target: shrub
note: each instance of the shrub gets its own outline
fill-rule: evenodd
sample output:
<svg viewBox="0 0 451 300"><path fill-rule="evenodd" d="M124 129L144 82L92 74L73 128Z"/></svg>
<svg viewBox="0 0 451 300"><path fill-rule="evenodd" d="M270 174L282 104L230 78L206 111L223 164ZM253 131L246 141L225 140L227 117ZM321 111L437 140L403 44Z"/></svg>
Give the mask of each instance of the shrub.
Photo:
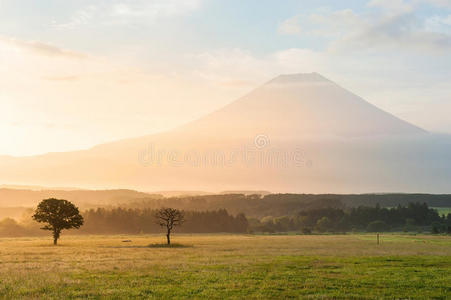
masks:
<svg viewBox="0 0 451 300"><path fill-rule="evenodd" d="M390 228L389 227L384 221L378 220L376 221L374 221L368 224L367 229L368 232L379 232L386 231Z"/></svg>
<svg viewBox="0 0 451 300"><path fill-rule="evenodd" d="M443 227L444 227L443 224L442 224L438 222L433 222L432 224L432 228L431 232L434 234L438 234L442 232L444 232Z"/></svg>
<svg viewBox="0 0 451 300"><path fill-rule="evenodd" d="M325 232L331 229L331 222L329 218L327 217L323 217L317 221L317 227L316 225L317 230L321 232Z"/></svg>
<svg viewBox="0 0 451 300"><path fill-rule="evenodd" d="M312 233L312 232L311 228L307 227L303 227L302 229L302 233L306 235L308 235Z"/></svg>
<svg viewBox="0 0 451 300"><path fill-rule="evenodd" d="M418 228L415 225L414 219L410 218L407 218L405 221L405 226L404 224L403 231L405 232L414 231Z"/></svg>

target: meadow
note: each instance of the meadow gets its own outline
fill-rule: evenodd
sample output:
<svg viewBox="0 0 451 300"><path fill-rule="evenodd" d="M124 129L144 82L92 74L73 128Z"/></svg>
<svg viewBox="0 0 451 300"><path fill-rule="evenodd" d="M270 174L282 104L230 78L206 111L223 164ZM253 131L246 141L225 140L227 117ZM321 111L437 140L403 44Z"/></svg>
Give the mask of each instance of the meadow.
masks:
<svg viewBox="0 0 451 300"><path fill-rule="evenodd" d="M381 235L381 243L377 246L375 235L363 234L335 235L229 235L225 234L205 235L174 234L173 240L179 247L165 248L154 245L165 241L163 235L110 236L75 236L63 234L59 246L53 246L50 237L27 238L0 238L0 297L6 299L36 298L55 299L65 299L196 298L220 299L225 298L247 299L290 298L334 299L377 299L381 298L396 299L449 299L451 295L451 236L393 234Z"/></svg>

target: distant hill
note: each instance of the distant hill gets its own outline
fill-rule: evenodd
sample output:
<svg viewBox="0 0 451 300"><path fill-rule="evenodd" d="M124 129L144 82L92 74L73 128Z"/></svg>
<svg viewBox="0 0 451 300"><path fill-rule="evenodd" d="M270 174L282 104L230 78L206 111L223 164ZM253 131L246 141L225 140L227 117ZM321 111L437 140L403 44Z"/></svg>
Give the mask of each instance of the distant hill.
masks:
<svg viewBox="0 0 451 300"><path fill-rule="evenodd" d="M149 199L156 199L164 197L158 194L151 194L128 190L123 189L119 190L33 190L0 188L0 207L19 207L17 206L34 207L42 200L48 198L52 198L65 199L73 202L82 207L86 207L111 205L144 198Z"/></svg>
<svg viewBox="0 0 451 300"><path fill-rule="evenodd" d="M165 197L175 197L190 196L209 195L214 194L214 193L202 191L179 191L175 190L173 191L167 190L169 191L156 191L152 194L156 194L161 195Z"/></svg>
<svg viewBox="0 0 451 300"><path fill-rule="evenodd" d="M1 188L6 189L13 189L32 190L38 191L41 190L79 190L79 188L71 187L48 187L44 186L28 185L22 185L6 184L2 184L4 185L0 185L0 190Z"/></svg>
<svg viewBox="0 0 451 300"><path fill-rule="evenodd" d="M0 219L7 217L19 218L31 208L35 208L40 200L52 197L70 200L75 203L83 210L99 207L108 207L117 206L125 208L149 208L172 207L187 210L200 211L225 209L233 215L244 213L250 217L256 217L294 215L301 211L326 207L345 208L364 206L374 206L378 204L383 207L392 207L416 202L425 203L432 207L451 207L451 194L376 194L277 194L252 192L244 193L233 192L216 194L167 194L166 198L159 194L144 193L131 190L76 190L72 191L52 190L40 190L0 189Z"/></svg>
<svg viewBox="0 0 451 300"><path fill-rule="evenodd" d="M249 217L253 217L260 218L268 216L276 217L288 215L295 215L303 211L325 208L338 208L347 209L362 206L367 206L395 207L399 205L406 206L410 203L425 203L431 207L451 207L451 194L438 195L426 194L270 194L266 195L222 194L214 195L175 197L160 199L143 199L122 204L123 207L138 208L150 208L155 209L163 206L167 206L186 210L201 211L211 211L221 209L225 209L230 213L234 215L242 213Z"/></svg>
<svg viewBox="0 0 451 300"><path fill-rule="evenodd" d="M244 190L240 191L240 190L235 191L231 190L229 191L223 191L219 193L222 194L235 194L252 195L262 195L264 196L270 194L272 193L268 191L255 191L250 190L248 191Z"/></svg>

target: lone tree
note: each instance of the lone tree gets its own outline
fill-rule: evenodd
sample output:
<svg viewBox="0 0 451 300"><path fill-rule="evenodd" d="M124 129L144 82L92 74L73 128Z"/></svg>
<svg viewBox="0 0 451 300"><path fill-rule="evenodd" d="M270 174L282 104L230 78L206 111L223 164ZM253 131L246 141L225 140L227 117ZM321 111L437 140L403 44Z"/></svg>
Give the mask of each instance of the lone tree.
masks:
<svg viewBox="0 0 451 300"><path fill-rule="evenodd" d="M74 204L66 200L62 200L53 198L41 200L35 212L35 214L31 217L36 221L42 223L48 223L40 229L53 231L54 245L57 245L57 240L59 239L61 231L64 229L80 228L83 224L83 217L80 215L79 210Z"/></svg>
<svg viewBox="0 0 451 300"><path fill-rule="evenodd" d="M161 208L156 212L155 216L157 220L157 224L163 227L166 227L167 233L166 235L167 239L167 244L170 245L170 236L172 229L176 226L182 225L185 220L184 219L184 212L177 209L171 208Z"/></svg>

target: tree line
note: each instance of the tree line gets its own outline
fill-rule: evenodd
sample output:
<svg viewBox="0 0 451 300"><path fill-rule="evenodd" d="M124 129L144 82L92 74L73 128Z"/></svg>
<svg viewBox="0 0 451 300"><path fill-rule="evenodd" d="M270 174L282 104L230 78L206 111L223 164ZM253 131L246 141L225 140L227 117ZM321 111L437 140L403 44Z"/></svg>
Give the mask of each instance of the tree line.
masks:
<svg viewBox="0 0 451 300"><path fill-rule="evenodd" d="M311 205L307 202L304 209L295 209L285 216L275 216L267 215L261 218L249 217L242 213L232 214L226 209L222 208L214 210L199 211L171 208L183 212L183 226L177 228L177 232L184 233L210 233L283 232L293 231L305 233L320 232L335 232L364 231L372 232L395 231L431 231L435 233L451 233L451 214L440 216L437 211L431 208L425 203L411 203L390 208L375 206L363 206L346 208L339 202L318 201L315 205ZM42 229L51 230L56 243L62 229L80 228L76 233L87 234L133 234L161 232L161 223L155 222L161 207L155 208L121 207L88 209L81 213L70 201L54 199L46 199L38 205L37 209L33 213L33 218L28 218L23 222L18 222L12 219L5 219L0 222L0 236L25 236L42 235L38 224L32 220L45 223L54 222L58 227L46 225ZM284 210L297 201L285 201L282 206ZM59 224L55 223L59 216L63 219ZM273 210L276 214L282 211ZM168 224L167 229L173 229Z"/></svg>
<svg viewBox="0 0 451 300"><path fill-rule="evenodd" d="M161 228L155 221L155 216L159 209L123 208L119 207L111 209L100 208L87 210L83 214L85 222L84 226L80 229L80 233L99 234L128 234L151 233L161 232ZM184 211L184 221L183 225L177 229L177 232L184 233L213 233L217 232L238 233L242 233L247 232L248 226L248 222L244 214L231 215L224 209L219 209L210 211Z"/></svg>
<svg viewBox="0 0 451 300"><path fill-rule="evenodd" d="M407 231L430 230L434 233L451 233L451 214L444 216L440 216L437 211L431 208L425 203L410 203L407 205L400 205L390 208L386 208L376 205L375 207L363 206L347 209L336 208L330 207L301 211L296 214L291 216L273 217L268 216L260 219L251 218L249 221L251 230L257 232L276 232L299 231L306 233L311 233L312 231L325 232L342 232L357 231L380 232L393 230L394 231Z"/></svg>

